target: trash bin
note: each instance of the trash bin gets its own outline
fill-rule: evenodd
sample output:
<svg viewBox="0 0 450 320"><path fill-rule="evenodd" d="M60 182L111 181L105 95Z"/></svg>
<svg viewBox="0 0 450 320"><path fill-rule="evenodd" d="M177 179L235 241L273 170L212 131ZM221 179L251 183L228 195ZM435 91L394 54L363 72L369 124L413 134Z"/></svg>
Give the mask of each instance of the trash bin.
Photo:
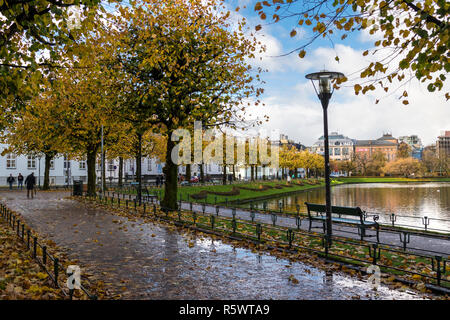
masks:
<svg viewBox="0 0 450 320"><path fill-rule="evenodd" d="M83 194L83 181L81 180L74 180L73 183L73 196L82 196Z"/></svg>

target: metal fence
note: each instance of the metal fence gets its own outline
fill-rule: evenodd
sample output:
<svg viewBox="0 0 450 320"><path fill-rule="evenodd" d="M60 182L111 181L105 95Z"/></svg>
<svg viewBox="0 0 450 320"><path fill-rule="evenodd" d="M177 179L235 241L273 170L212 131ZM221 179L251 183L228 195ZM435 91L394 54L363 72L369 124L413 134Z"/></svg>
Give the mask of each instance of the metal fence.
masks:
<svg viewBox="0 0 450 320"><path fill-rule="evenodd" d="M74 293L74 289L67 289L67 291L61 286L60 275L65 273L66 271L59 261L59 259L53 256L48 252L47 247L39 242L36 236L32 235L31 230L7 207L2 203L0 203L0 215L5 221L17 234L19 240L25 244L27 250L31 251L32 258L38 262L38 263L48 275L53 283L54 287L61 289L64 295L72 299ZM80 285L80 288L90 299L94 300L98 298L94 295L89 293L83 285Z"/></svg>

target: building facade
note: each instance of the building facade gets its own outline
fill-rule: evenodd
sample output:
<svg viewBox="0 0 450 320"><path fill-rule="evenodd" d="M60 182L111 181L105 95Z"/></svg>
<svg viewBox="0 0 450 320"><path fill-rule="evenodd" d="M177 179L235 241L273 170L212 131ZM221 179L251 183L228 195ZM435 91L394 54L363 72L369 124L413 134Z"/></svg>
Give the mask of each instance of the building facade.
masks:
<svg viewBox="0 0 450 320"><path fill-rule="evenodd" d="M442 131L440 136L438 138L436 144L436 151L439 158L446 158L450 156L450 131Z"/></svg>
<svg viewBox="0 0 450 320"><path fill-rule="evenodd" d="M354 140L336 132L332 132L329 136L329 155L331 160L351 160L353 155L354 149ZM322 135L314 144L310 149L311 152L323 155L324 153L324 138Z"/></svg>
<svg viewBox="0 0 450 320"><path fill-rule="evenodd" d="M398 139L394 138L391 133L384 133L383 136L375 140L355 140L354 146L354 150L355 156L362 157L368 159L370 159L374 153L379 152L383 153L385 156L387 161L394 161L396 158L398 147Z"/></svg>

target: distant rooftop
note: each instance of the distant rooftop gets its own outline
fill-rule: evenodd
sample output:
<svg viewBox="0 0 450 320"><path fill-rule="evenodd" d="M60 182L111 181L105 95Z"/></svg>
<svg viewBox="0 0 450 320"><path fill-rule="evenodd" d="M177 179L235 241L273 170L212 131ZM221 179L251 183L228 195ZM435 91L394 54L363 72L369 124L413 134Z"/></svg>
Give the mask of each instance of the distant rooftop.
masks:
<svg viewBox="0 0 450 320"><path fill-rule="evenodd" d="M383 139L378 139L376 140L355 140L355 145L358 146L397 146L397 144Z"/></svg>

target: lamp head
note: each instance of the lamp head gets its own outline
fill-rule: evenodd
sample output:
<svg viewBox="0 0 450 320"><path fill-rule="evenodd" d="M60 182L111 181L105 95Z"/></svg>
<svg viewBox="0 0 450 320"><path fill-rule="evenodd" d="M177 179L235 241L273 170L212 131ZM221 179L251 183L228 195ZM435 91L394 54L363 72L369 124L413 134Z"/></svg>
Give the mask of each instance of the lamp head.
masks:
<svg viewBox="0 0 450 320"><path fill-rule="evenodd" d="M313 73L306 75L306 78L311 80L318 95L330 94L332 93L331 82L332 79L336 79L345 78L344 74L343 74L339 72L332 72L324 70L324 71ZM314 82L318 81L319 90L318 93Z"/></svg>

